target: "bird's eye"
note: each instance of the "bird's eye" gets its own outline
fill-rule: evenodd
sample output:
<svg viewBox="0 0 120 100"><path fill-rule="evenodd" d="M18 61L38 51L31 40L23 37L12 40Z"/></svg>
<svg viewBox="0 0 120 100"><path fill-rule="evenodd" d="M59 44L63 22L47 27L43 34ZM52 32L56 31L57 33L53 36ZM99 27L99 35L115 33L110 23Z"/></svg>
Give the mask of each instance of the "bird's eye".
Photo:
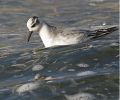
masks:
<svg viewBox="0 0 120 100"><path fill-rule="evenodd" d="M35 27L36 25L36 23L35 23L30 27Z"/></svg>

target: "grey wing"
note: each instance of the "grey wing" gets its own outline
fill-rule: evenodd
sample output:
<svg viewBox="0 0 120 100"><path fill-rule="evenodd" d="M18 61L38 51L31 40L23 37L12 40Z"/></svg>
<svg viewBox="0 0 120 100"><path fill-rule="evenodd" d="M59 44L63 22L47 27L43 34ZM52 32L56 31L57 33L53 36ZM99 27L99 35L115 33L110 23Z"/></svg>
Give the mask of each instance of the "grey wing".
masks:
<svg viewBox="0 0 120 100"><path fill-rule="evenodd" d="M113 32L119 29L117 28L119 27L114 26L112 27L107 28L92 30L94 31L89 31L88 33L88 37L90 37L92 39L98 38L104 36Z"/></svg>
<svg viewBox="0 0 120 100"><path fill-rule="evenodd" d="M111 26L111 27L99 29L91 30L83 30L75 28L65 28L67 29L62 28L58 28L54 27L54 29L52 26L52 31L53 29L55 33L60 33L58 34L66 38L67 39L68 38L72 38L78 40L80 42L81 42L91 39L95 39L103 36L111 33L119 29L117 28L119 27L113 26Z"/></svg>
<svg viewBox="0 0 120 100"><path fill-rule="evenodd" d="M77 30L77 31L75 29L74 32L76 31L76 34L77 33L82 34L83 38L83 39L87 40L85 39L94 39L104 36L113 32L119 29L117 28L119 27L113 26L112 27L100 29L92 30Z"/></svg>

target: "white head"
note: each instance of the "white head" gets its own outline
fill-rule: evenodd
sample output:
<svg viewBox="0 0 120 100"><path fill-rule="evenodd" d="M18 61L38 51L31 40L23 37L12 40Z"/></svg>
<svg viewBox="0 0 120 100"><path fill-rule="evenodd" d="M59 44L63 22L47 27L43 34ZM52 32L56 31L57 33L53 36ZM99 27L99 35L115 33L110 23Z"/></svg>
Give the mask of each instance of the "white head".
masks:
<svg viewBox="0 0 120 100"><path fill-rule="evenodd" d="M37 16L34 16L28 19L30 20L27 21L27 25L29 32L28 41L28 43L33 32L38 32L39 31L41 26L39 20Z"/></svg>

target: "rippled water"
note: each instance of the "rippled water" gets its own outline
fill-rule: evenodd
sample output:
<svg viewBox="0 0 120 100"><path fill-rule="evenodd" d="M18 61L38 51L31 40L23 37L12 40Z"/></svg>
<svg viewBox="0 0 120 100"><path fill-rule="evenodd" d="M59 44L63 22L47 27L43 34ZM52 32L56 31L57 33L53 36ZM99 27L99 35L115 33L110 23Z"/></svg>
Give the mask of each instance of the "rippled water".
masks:
<svg viewBox="0 0 120 100"><path fill-rule="evenodd" d="M118 77L119 64L118 63L119 55L118 31L104 37L100 38L97 40L91 41L86 43L68 46L64 46L48 48L44 48L43 44L36 33L32 36L30 44L26 42L27 33L26 22L29 17L35 15L39 16L41 20L46 20L47 22L56 26L73 27L79 26L82 28L88 28L96 26L100 26L104 24L109 25L118 25L119 16L118 15L118 0L55 0L1 0L0 3L0 70L0 100L55 100L119 100L118 89L119 84ZM45 75L49 77L53 77L53 79L44 81L39 80L33 80L36 75Z"/></svg>

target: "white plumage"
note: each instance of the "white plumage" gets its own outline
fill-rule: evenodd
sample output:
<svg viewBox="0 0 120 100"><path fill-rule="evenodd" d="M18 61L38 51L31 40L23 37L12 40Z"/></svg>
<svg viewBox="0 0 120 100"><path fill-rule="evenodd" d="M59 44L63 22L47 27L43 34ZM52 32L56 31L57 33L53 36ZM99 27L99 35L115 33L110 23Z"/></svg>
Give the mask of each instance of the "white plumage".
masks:
<svg viewBox="0 0 120 100"><path fill-rule="evenodd" d="M38 32L40 37L41 37L43 43L45 47L48 47L60 45L69 45L83 42L87 40L97 38L105 35L117 30L118 28L116 26L112 26L108 28L93 30L92 31L88 30L80 30L80 28L71 28L61 29L50 25L44 22L40 22L38 18L39 17L34 16L30 18L29 19L27 23L27 26L29 30L30 33L28 37L28 41L29 41L32 33L34 32Z"/></svg>

